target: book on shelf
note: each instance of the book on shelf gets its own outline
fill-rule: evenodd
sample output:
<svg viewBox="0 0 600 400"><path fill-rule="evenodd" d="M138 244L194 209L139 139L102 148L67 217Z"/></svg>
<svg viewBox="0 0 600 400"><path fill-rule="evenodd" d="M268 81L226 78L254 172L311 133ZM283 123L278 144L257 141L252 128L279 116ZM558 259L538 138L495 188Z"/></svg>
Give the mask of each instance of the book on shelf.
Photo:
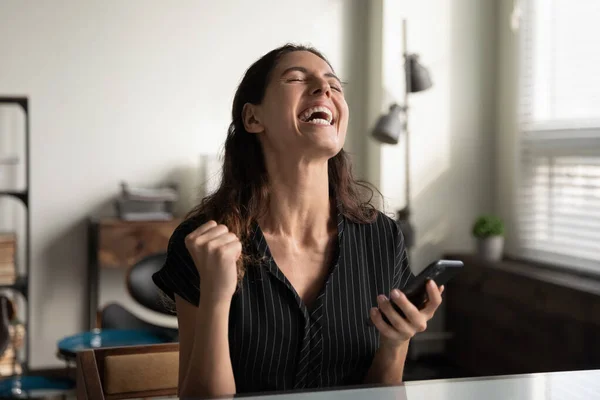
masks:
<svg viewBox="0 0 600 400"><path fill-rule="evenodd" d="M16 354L14 349L20 350L23 346L23 341L25 330L23 325L19 324L20 325L9 325L9 335L11 342L5 350L0 356L0 376L9 376L22 373L22 369L19 363L15 363Z"/></svg>
<svg viewBox="0 0 600 400"><path fill-rule="evenodd" d="M22 370L21 365L17 362L15 362L15 354L11 345L5 351L2 357L0 357L0 376L11 376L17 374L21 374Z"/></svg>
<svg viewBox="0 0 600 400"><path fill-rule="evenodd" d="M172 202L177 201L179 196L175 185L172 184L164 187L155 188L137 187L133 187L122 181L121 186L121 198L125 200L144 202Z"/></svg>
<svg viewBox="0 0 600 400"><path fill-rule="evenodd" d="M0 376L11 376L17 374L21 374L22 372L21 365L16 361L16 357L14 349L12 345L9 345L4 352L0 358Z"/></svg>
<svg viewBox="0 0 600 400"><path fill-rule="evenodd" d="M174 203L178 200L179 196L176 185L169 185L157 188L131 187L122 181L122 188L120 196L115 199L115 206L118 216L122 219L128 221L156 221L169 220L173 219L173 211Z"/></svg>
<svg viewBox="0 0 600 400"><path fill-rule="evenodd" d="M12 232L0 232L0 284L13 284L15 279L16 271L15 259L16 249L16 235Z"/></svg>
<svg viewBox="0 0 600 400"><path fill-rule="evenodd" d="M126 221L166 221L171 220L174 218L172 213L166 212L130 212L126 213L120 214L120 218Z"/></svg>
<svg viewBox="0 0 600 400"><path fill-rule="evenodd" d="M8 286L10 285L14 285L16 281L16 276L12 276L14 277L0 277L0 285Z"/></svg>
<svg viewBox="0 0 600 400"><path fill-rule="evenodd" d="M15 249L15 244L16 243L7 241L5 242L0 242L0 250L8 252L9 251L14 251Z"/></svg>
<svg viewBox="0 0 600 400"><path fill-rule="evenodd" d="M2 250L0 250L0 271L4 269L8 269L14 267L15 263L15 255L13 254L2 254Z"/></svg>
<svg viewBox="0 0 600 400"><path fill-rule="evenodd" d="M1 266L0 267L0 276L11 275L15 275L16 270L15 268L15 264L13 263L8 263Z"/></svg>
<svg viewBox="0 0 600 400"><path fill-rule="evenodd" d="M7 243L13 243L13 245L16 241L16 236L14 232L0 232L0 244Z"/></svg>

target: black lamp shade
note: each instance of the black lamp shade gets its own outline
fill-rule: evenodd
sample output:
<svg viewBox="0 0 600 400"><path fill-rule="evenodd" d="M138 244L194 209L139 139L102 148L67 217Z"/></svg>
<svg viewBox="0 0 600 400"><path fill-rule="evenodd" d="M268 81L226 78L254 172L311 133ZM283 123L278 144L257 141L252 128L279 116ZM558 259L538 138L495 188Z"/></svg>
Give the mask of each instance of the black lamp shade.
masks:
<svg viewBox="0 0 600 400"><path fill-rule="evenodd" d="M393 104L387 114L381 116L377 122L372 134L373 138L383 143L390 144L397 144L399 140L399 137L404 128L404 121L402 121L400 115L403 110L399 105Z"/></svg>
<svg viewBox="0 0 600 400"><path fill-rule="evenodd" d="M418 61L418 55L414 54L409 54L406 61L408 64L406 69L407 87L410 88L410 92L413 93L423 91L428 89L432 87L432 83L430 75L428 70L422 65Z"/></svg>

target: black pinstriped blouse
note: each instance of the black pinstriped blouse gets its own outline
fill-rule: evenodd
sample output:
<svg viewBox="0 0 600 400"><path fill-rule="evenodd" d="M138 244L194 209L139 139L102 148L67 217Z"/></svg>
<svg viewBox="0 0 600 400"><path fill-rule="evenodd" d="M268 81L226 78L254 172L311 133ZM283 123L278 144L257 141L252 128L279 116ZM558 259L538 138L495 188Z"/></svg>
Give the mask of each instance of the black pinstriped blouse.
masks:
<svg viewBox="0 0 600 400"><path fill-rule="evenodd" d="M229 320L229 345L237 392L242 393L362 384L379 344L379 334L376 328L366 324L370 308L377 305L376 296L382 294L388 296L393 288L403 288L412 276L408 263L402 235L393 220L381 213L372 224L358 224L346 219L338 207L338 249L325 284L312 307L308 309L273 259L261 229L255 224L252 244L249 249L265 256L263 264L249 266L240 290L233 296ZM170 239L166 264L153 277L155 284L172 299L175 293L196 306L199 301L199 275L184 244L184 237L200 225L188 220L177 228Z"/></svg>

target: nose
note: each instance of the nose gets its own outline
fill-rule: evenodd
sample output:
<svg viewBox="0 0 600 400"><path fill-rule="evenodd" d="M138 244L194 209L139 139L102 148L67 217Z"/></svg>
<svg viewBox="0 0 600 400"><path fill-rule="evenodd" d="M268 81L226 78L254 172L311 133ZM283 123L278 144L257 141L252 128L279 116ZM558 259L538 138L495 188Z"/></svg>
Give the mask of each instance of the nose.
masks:
<svg viewBox="0 0 600 400"><path fill-rule="evenodd" d="M311 94L314 95L320 95L324 94L327 97L331 97L331 88L329 84L326 80L320 79L316 79L314 85L311 89Z"/></svg>

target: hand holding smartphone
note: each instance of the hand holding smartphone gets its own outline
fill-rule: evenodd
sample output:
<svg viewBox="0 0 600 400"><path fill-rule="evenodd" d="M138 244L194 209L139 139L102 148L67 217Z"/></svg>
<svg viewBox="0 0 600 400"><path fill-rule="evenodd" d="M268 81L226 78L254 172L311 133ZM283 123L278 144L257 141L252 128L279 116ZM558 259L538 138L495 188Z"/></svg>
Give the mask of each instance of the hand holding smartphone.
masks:
<svg viewBox="0 0 600 400"><path fill-rule="evenodd" d="M455 275L462 270L464 263L458 260L446 260L442 259L434 262L429 265L410 282L402 291L406 295L407 299L419 309L424 308L428 299L426 285L429 280L433 280L438 287L444 285ZM403 317L405 316L398 306L392 301L391 303L395 310ZM382 317L386 323L391 324L383 312Z"/></svg>

